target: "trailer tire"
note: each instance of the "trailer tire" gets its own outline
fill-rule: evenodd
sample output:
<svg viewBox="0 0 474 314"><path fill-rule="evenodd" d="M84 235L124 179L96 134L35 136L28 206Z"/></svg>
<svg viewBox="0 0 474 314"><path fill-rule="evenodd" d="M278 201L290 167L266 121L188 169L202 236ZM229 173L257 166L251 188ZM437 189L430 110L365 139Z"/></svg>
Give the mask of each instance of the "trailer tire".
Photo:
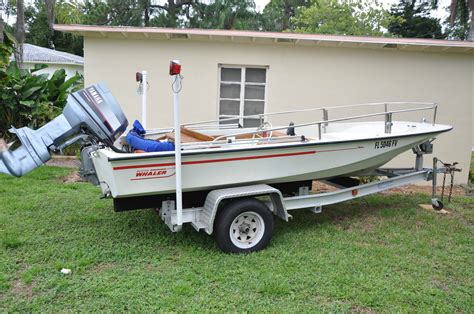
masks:
<svg viewBox="0 0 474 314"><path fill-rule="evenodd" d="M228 253L248 253L264 249L269 243L273 233L273 215L267 206L257 199L250 198L235 200L225 205L219 212L215 222L214 234L218 245L221 250Z"/></svg>
<svg viewBox="0 0 474 314"><path fill-rule="evenodd" d="M442 201L438 200L437 201L432 203L432 205L433 209L439 211L443 209L444 207L444 205Z"/></svg>

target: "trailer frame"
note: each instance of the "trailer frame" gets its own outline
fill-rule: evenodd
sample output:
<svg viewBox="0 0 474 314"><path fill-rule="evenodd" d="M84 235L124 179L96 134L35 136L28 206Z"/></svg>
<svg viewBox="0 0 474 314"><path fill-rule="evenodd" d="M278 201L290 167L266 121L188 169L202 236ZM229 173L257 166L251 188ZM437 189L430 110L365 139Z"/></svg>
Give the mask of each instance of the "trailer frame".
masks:
<svg viewBox="0 0 474 314"><path fill-rule="evenodd" d="M198 231L202 230L211 236L215 232L216 218L223 207L230 202L234 203L251 198L256 199L263 203L272 214L288 222L292 217L290 211L298 209L307 209L315 213L321 213L324 206L335 204L388 190L421 181L432 181L432 188L431 205L438 210L444 207L436 195L437 174L446 172L446 168L437 166L438 158L433 158L432 168L422 168L424 152L416 152L416 163L414 168L379 168L373 171L372 175L387 177L386 179L347 187L341 185L337 191L311 194L307 186L300 187L296 196L284 196L281 191L267 184L246 185L213 190L209 192L202 207L186 208L182 209L182 223L189 223ZM162 201L160 212L161 218L172 232L176 232L180 230L175 200Z"/></svg>

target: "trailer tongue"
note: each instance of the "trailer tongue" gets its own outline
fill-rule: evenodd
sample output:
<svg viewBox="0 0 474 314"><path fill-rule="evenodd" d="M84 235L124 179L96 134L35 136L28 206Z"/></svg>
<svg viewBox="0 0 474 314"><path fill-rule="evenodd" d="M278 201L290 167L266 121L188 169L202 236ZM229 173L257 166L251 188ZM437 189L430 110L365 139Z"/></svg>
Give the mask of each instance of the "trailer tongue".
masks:
<svg viewBox="0 0 474 314"><path fill-rule="evenodd" d="M15 134L23 145L11 152L6 144L0 145L0 173L4 173L19 177L24 175L49 160L52 152L61 152L67 147L78 142L83 144L102 143L112 148L114 142L127 128L128 122L118 103L104 84L97 84L69 95L66 105L62 114L37 130L33 130L27 127L17 129L12 127L11 132Z"/></svg>

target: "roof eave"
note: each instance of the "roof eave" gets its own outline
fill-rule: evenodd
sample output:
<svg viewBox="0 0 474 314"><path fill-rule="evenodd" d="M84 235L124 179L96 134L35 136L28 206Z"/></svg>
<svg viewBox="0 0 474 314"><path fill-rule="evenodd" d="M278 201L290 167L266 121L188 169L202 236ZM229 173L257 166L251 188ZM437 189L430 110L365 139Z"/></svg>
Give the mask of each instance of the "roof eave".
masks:
<svg viewBox="0 0 474 314"><path fill-rule="evenodd" d="M174 40L219 41L246 43L263 43L272 44L329 46L353 48L367 48L421 51L474 53L474 42L470 42L439 40L374 37L341 36L314 34L286 33L278 33L247 31L230 31L222 30L188 29L152 28L130 27L110 27L79 25L54 25L54 29L58 31L68 32L78 34L85 37L104 38L127 39L151 39Z"/></svg>

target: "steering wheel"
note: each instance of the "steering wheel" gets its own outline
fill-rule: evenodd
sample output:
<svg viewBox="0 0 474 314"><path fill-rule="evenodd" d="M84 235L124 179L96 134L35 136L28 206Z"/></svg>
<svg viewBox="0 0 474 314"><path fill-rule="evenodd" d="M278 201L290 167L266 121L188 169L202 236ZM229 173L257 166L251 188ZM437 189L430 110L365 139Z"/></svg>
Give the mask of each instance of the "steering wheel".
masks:
<svg viewBox="0 0 474 314"><path fill-rule="evenodd" d="M264 122L257 128L256 132L257 131L256 133L253 133L252 139L259 138L271 138L273 133L272 129L272 124L269 122ZM267 130L270 130L268 133ZM261 131L261 132L257 132L259 131Z"/></svg>

